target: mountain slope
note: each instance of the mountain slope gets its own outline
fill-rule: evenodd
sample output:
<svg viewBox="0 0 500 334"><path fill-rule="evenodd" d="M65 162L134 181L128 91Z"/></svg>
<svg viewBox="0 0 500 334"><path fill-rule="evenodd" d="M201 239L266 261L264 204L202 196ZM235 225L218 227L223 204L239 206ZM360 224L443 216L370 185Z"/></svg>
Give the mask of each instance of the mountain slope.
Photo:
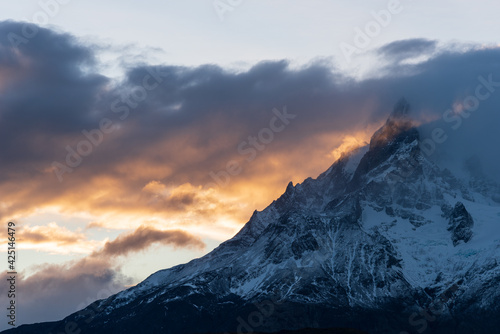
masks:
<svg viewBox="0 0 500 334"><path fill-rule="evenodd" d="M157 272L136 286L93 304L59 322L40 325L22 326L6 333L65 333L68 328L81 329L83 333L184 333L272 331L310 327L353 327L375 333L425 332L432 333L493 333L500 325L500 205L498 201L498 186L478 187L460 180L427 159L419 149L419 133L409 115L409 106L403 99L397 105L385 125L374 134L369 145L342 157L316 179L309 178L297 186L289 183L284 194L261 212L256 211L238 234L205 256L185 264Z"/></svg>

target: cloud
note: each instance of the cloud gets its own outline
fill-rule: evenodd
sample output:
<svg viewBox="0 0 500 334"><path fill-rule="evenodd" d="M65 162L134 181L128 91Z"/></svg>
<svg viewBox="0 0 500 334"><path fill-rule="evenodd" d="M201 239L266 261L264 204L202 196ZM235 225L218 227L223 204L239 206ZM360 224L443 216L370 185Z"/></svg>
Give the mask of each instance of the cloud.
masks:
<svg viewBox="0 0 500 334"><path fill-rule="evenodd" d="M22 249L29 249L42 250L46 252L55 253L66 254L70 253L87 254L100 245L101 242L93 240L88 240L86 235L84 233L70 230L64 226L59 226L56 222L52 222L47 225L38 225L34 226L26 225L22 226L18 233L18 240Z"/></svg>
<svg viewBox="0 0 500 334"><path fill-rule="evenodd" d="M59 320L72 311L76 311L88 305L95 300L105 298L117 292L122 290L133 282L132 278L124 276L121 272L121 265L116 260L116 256L129 256L133 253L145 250L150 247L157 245L202 249L206 246L200 239L186 232L178 230L164 231L145 226L141 226L133 232L123 234L111 241L107 241L102 248L79 260L67 262L63 264L42 264L30 269L35 273L27 277L23 272L18 273L16 282L19 293L16 302L22 306L22 311L18 315L17 322L22 324L40 321ZM72 232L53 223L46 226L23 227L19 234L23 237L18 240L26 248L29 243L41 244L45 247L54 243L59 247L76 247L87 242L82 234ZM7 285L0 285L0 301L7 303Z"/></svg>
<svg viewBox="0 0 500 334"><path fill-rule="evenodd" d="M403 60L409 59L425 55L428 55L435 51L437 47L437 41L419 38L413 39L408 39L396 41L392 42L381 47L377 49L378 55L386 61L392 61L399 62Z"/></svg>
<svg viewBox="0 0 500 334"><path fill-rule="evenodd" d="M125 235L122 235L110 242L106 242L102 250L94 254L94 256L114 256L127 255L132 252L136 252L152 246L154 244L170 245L176 247L188 247L193 248L202 249L206 246L200 239L195 237L188 233L180 230L164 231L157 230L145 226L141 226L133 232Z"/></svg>
<svg viewBox="0 0 500 334"><path fill-rule="evenodd" d="M8 21L0 23L0 74L6 70L9 74L7 78L3 77L1 108L0 114L2 119L0 138L7 139L12 143L3 149L2 155L7 158L4 163L8 166L12 162L20 163L31 153L47 153L44 144L50 144L50 137L45 136L50 133L54 136L61 136L70 134L92 124L92 117L87 113L95 107L100 95L105 89L108 79L95 71L96 60L91 48L79 44L78 40L70 35L57 33L47 29L39 28L36 36L27 43L14 46L9 37L11 33L21 31L23 24ZM32 138L37 138L38 142L31 142Z"/></svg>
<svg viewBox="0 0 500 334"><path fill-rule="evenodd" d="M87 257L78 261L74 261L61 265L46 264L40 265L38 270L34 275L27 277L22 273L18 273L16 283L17 292L16 301L20 308L16 320L18 324L59 320L71 313L86 306L95 300L104 298L124 289L132 280L120 274L119 268L112 267L107 259ZM0 289L2 303L7 303L7 284L1 284Z"/></svg>
<svg viewBox="0 0 500 334"><path fill-rule="evenodd" d="M35 244L53 242L60 246L65 246L77 243L85 239L84 235L80 233L70 231L64 226L61 227L57 225L58 224L53 222L48 224L47 226L24 226L20 232L22 236L19 240L25 243L33 243Z"/></svg>
<svg viewBox="0 0 500 334"><path fill-rule="evenodd" d="M341 152L346 144L343 139L354 135L354 141L364 141L375 128L384 121L396 101L405 96L411 103L416 117L422 120L440 120L441 124L431 123L446 130L449 140L439 147L434 157L449 156L459 162L475 151L490 176L499 180L497 155L491 154L491 146L500 142L497 134L499 93L495 91L456 131L442 118L447 109L474 93L480 76L500 81L499 48L464 48L440 46L434 41L415 39L394 42L380 48L379 55L388 64L378 68L376 77L356 81L326 62L315 62L299 67L291 67L288 61L264 61L245 71L235 72L213 65L193 67L127 63L123 80L119 81L103 76L99 70L95 46L83 43L76 37L41 28L37 38L13 48L7 37L8 32L21 30L19 22L3 22L0 28L0 73L8 73L10 80L0 79L0 139L3 143L0 149L0 216L4 219L21 219L51 207L68 217L85 211L100 227L136 229L147 221L155 221L154 227L162 231L165 224L186 230L196 227L196 233L210 233L220 241L234 234L256 208L262 209L282 192L288 181L300 182L308 176L315 176L327 169L334 159L330 152ZM285 106L295 117L281 131L272 133L273 138L268 144L252 147L250 142L268 129L274 116L273 109L283 110ZM63 182L59 182L52 165L54 161L67 165L66 158L91 143L90 154L81 154L81 164L62 175ZM104 117L111 122L113 131L96 135ZM235 162L241 167L235 175L228 174L228 165ZM416 63L405 62L420 55L427 57ZM255 154L242 154L241 147L254 150ZM433 129L423 131L424 138Z"/></svg>
<svg viewBox="0 0 500 334"><path fill-rule="evenodd" d="M56 223L52 222L44 226L34 226L26 225L22 227L18 233L18 240L23 249L29 249L42 250L46 252L67 254L72 253L89 254L97 248L103 247L101 250L92 252L93 256L124 256L136 252L144 250L155 244L168 246L172 246L176 248L193 248L201 250L206 246L199 238L187 232L180 230L163 230L157 229L153 226L140 226L135 231L118 236L115 240L105 242L94 240L88 240L88 236L84 233L71 231L64 226L60 226ZM87 229L105 227L105 224L94 222L88 224Z"/></svg>
<svg viewBox="0 0 500 334"><path fill-rule="evenodd" d="M479 76L500 80L499 48L439 48L434 40L415 39L393 42L379 49L380 55L389 64L379 69L378 77L355 81L325 62L312 63L293 69L286 60L261 62L244 72L233 72L214 65L192 67L140 64L127 64L125 80L117 82L100 74L93 46L81 42L75 37L40 28L39 37L14 49L4 35L21 27L16 22L0 23L1 45L0 69L9 70L11 80L2 80L0 104L0 160L0 216L4 219L20 219L50 207L68 216L87 211L102 227L136 229L147 220L155 220L158 228L167 223L183 229L204 224L212 237L222 240L234 234L256 208L262 209L282 192L288 181L301 182L305 177L318 175L332 163L335 157L329 153L346 146L342 139L355 134L355 141L364 141L374 129L384 121L396 101L403 95L411 102L416 118L439 120L448 108L474 91ZM495 168L496 157L488 152L492 144L500 142L493 127L498 116L496 109L500 94L493 93L458 131L451 130L446 122L449 141L438 149L461 160L476 146L490 176L500 180ZM274 116L273 109L283 110L284 106L295 117L282 131L274 133L271 142L262 149L252 148L249 142L269 126ZM90 132L99 145L93 145L90 154L81 157L82 163L62 175L63 182L59 182L52 166L54 160L64 165L70 149L76 151L82 142L90 143ZM111 120L114 131L95 137L103 118ZM409 58L425 53L428 58L417 63L392 62ZM239 172L227 178L227 165L236 161L239 165ZM256 155L241 154L241 147L253 149ZM451 145L460 145L464 150L454 150ZM223 184L209 192L209 186Z"/></svg>
<svg viewBox="0 0 500 334"><path fill-rule="evenodd" d="M332 158L335 161L342 157L343 155L352 151L357 148L364 146L368 144L370 139L373 132L366 132L364 133L360 133L352 135L348 135L344 137L341 145L334 150L329 154Z"/></svg>

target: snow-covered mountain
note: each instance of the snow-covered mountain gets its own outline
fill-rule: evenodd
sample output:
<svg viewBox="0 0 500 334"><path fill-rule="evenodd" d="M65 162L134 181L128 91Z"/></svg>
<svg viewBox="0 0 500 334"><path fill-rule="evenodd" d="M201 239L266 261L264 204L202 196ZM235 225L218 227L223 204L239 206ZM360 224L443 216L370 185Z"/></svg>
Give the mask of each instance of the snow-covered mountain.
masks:
<svg viewBox="0 0 500 334"><path fill-rule="evenodd" d="M343 156L316 179L309 178L300 184L289 183L283 195L261 212L256 211L238 234L205 256L185 264L157 272L136 286L93 304L59 322L20 327L7 333L68 333L67 328L84 333L208 333L270 331L311 327L348 327L362 329L370 333L500 333L500 188L492 182L473 178L469 180L458 179L449 171L441 168L428 159L419 147L419 133L409 114L409 106L403 99L395 107L386 124L373 135L370 144Z"/></svg>

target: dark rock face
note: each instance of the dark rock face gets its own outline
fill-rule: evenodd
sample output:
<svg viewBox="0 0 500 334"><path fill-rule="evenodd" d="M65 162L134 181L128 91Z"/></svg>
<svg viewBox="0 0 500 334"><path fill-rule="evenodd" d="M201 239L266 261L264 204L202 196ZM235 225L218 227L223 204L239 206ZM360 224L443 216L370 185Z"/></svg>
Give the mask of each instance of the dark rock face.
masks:
<svg viewBox="0 0 500 334"><path fill-rule="evenodd" d="M74 332L98 334L159 333L167 334L204 333L252 333L309 328L355 328L373 334L398 333L481 334L497 333L500 326L500 247L496 241L472 247L477 238L472 238L473 220L472 202L476 193L447 170L443 170L423 157L419 147L419 133L413 126L408 114L410 108L405 101L400 101L386 123L373 137L370 146L358 149L342 157L316 179L309 178L300 184L289 183L283 195L262 211L255 211L248 222L237 235L203 257L182 265L157 272L136 286L93 304L61 321L20 327L6 332L14 334L64 334L69 327ZM422 316L422 310L435 310L434 304L444 303L439 313ZM456 198L454 207L449 205L449 198ZM454 247L449 243L450 231ZM302 333L315 333L304 329ZM477 255L476 248L484 253Z"/></svg>
<svg viewBox="0 0 500 334"><path fill-rule="evenodd" d="M294 255L296 259L297 259L301 258L303 254L307 251L315 251L319 249L319 245L314 237L311 233L307 233L307 234L300 237L296 240L292 242L291 248Z"/></svg>
<svg viewBox="0 0 500 334"><path fill-rule="evenodd" d="M466 243L469 242L473 235L472 228L474 225L474 221L472 217L466 209L463 203L457 202L454 208L449 213L449 223L448 230L451 232L452 236L451 236L454 246L458 244L462 241Z"/></svg>

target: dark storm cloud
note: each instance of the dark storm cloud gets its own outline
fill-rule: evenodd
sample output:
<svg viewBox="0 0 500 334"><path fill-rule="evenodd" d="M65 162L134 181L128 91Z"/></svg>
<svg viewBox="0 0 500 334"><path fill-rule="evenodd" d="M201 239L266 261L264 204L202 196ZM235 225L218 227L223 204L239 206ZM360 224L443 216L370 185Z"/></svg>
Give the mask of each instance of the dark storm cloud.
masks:
<svg viewBox="0 0 500 334"><path fill-rule="evenodd" d="M208 170L220 160L226 161L230 158L223 153L235 154L234 147L249 134L256 133L265 124L272 106L286 105L297 114L300 121L295 122L280 137L279 142L272 143L276 149L296 148L305 143L309 137L322 133L329 133L346 129L356 129L360 123L375 122L383 119L392 108L393 103L403 95L412 103L415 117L426 123L431 119L438 119L441 124L434 122L427 127L440 127L446 130L448 140L436 148L459 161L476 150L489 167L491 176L500 179L495 171L496 155L490 154L492 147L500 142L495 130L499 123L500 92L497 87L500 80L500 48L470 48L466 51L440 50L434 57L417 64L393 64L379 70L386 76L356 82L336 73L322 64L315 64L293 71L285 61L260 63L244 73L230 73L213 66L205 66L193 69L169 67L162 68L165 80L158 90L153 92L138 114L152 116L139 119L141 126L148 129L149 135L167 138L172 134L177 138L176 130L183 129L193 134L188 145L201 150L212 148L216 142L219 147L209 156L205 157L203 164ZM381 49L388 59L401 59L429 53L436 49L436 42L422 39L393 42ZM489 82L486 87L488 95L471 115L462 115L462 124L457 130L445 112L474 92L484 81ZM129 73L129 84L137 85L147 72L147 68L137 68ZM231 145L226 146L218 141L223 134L234 134ZM197 164L194 169L184 165L182 169L194 176L201 165ZM171 105L179 105L178 110L167 110ZM156 106L165 107L163 115ZM424 138L430 134L423 128ZM164 117L165 122L157 122Z"/></svg>
<svg viewBox="0 0 500 334"><path fill-rule="evenodd" d="M95 60L91 49L81 46L74 37L29 25L38 31L35 37L17 45L12 39L12 34L22 36L23 24L8 21L0 23L0 137L2 144L0 154L3 172L0 179L8 177L5 169L27 176L33 176L39 163L53 153L54 141L59 137L69 136L93 123L93 110L107 79L92 70Z"/></svg>
<svg viewBox="0 0 500 334"><path fill-rule="evenodd" d="M246 166L241 177L250 180L278 171L277 165L289 166L274 179L281 184L298 172L318 173L329 164L317 157L339 146L339 141L320 143L319 139L334 135L338 138L384 120L395 102L403 95L410 101L418 117L441 118L444 112L476 89L479 76L500 81L499 63L500 49L470 49L461 52L442 49L426 61L416 64L395 63L379 70L383 75L373 79L354 80L324 63L312 63L300 68L291 68L287 60L262 62L243 72L232 72L214 65L194 67L170 66L129 65L124 82L114 85L98 72L92 47L83 45L75 37L40 28L38 35L28 43L13 47L7 37L8 32L20 30L19 23L5 22L0 25L0 69L7 76L0 79L0 138L2 145L0 152L0 194L10 200L0 214L11 215L46 205L63 205L70 208L99 213L109 210L159 211L159 207L130 195L140 193L149 182L157 180L168 186L174 186L188 182L196 186L213 182L208 173L224 169L228 161L246 159L250 156L238 153L238 145L268 126L273 116L273 107L282 110L286 105L288 112L297 116L260 155L259 162ZM453 150L451 145L460 143L461 147L475 146L481 159L488 161L485 168L497 161L487 152L492 144L499 142L494 126L497 119L498 92L492 92L490 97L481 103L480 110L464 121L464 126L456 131L448 128L449 140L439 148L461 156L470 150ZM116 127L101 137L77 166L64 173L62 182L58 182L51 163L67 164L68 149L77 150L78 144L89 139L81 132L99 129L99 123L105 117ZM393 42L381 48L379 53L388 60L434 51L436 42L421 39ZM177 203L174 207L191 208L196 202L192 196ZM107 191L107 196L93 197L97 191ZM280 163L270 160L280 156ZM317 166L310 162L320 161Z"/></svg>
<svg viewBox="0 0 500 334"><path fill-rule="evenodd" d="M132 233L120 236L116 239L105 244L103 249L95 254L98 256L115 256L126 255L132 252L136 252L147 248L156 243L158 244L169 245L177 247L189 247L202 249L206 246L201 240L188 233L179 230L163 231L158 230L145 226L141 226Z"/></svg>
<svg viewBox="0 0 500 334"><path fill-rule="evenodd" d="M40 27L36 37L15 47L9 39L9 34L20 30L22 25L12 22L1 22L0 27L0 69L11 74L6 78L2 77L2 98L1 103L3 124L13 125L26 130L37 130L49 131L55 134L62 134L77 131L90 124L93 118L90 112L99 98L100 93L107 81L105 77L93 71L95 60L92 50L79 44L76 38L69 35L57 33ZM3 133L10 128L2 127Z"/></svg>
<svg viewBox="0 0 500 334"><path fill-rule="evenodd" d="M437 45L436 41L419 38L414 38L416 39L411 39L395 41L385 45L377 50L377 53L387 61L394 61L398 62L402 60L432 53L436 49Z"/></svg>

